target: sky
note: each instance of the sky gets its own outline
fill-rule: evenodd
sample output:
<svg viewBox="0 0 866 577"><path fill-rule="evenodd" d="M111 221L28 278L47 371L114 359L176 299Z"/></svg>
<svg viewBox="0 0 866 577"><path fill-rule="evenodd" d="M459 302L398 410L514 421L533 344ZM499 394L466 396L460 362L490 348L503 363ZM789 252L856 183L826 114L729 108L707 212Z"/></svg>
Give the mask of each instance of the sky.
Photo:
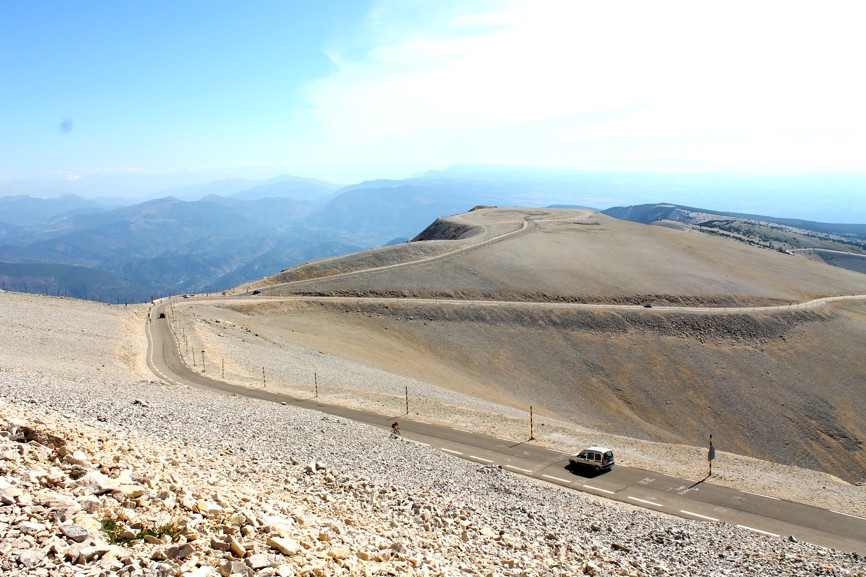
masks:
<svg viewBox="0 0 866 577"><path fill-rule="evenodd" d="M345 184L376 178L400 178L461 163L550 168L592 172L823 173L866 173L866 76L863 72L865 6L860 1L681 1L483 0L159 1L138 2L1 0L0 9L0 182L36 178L76 179L91 175L204 173L291 174Z"/></svg>

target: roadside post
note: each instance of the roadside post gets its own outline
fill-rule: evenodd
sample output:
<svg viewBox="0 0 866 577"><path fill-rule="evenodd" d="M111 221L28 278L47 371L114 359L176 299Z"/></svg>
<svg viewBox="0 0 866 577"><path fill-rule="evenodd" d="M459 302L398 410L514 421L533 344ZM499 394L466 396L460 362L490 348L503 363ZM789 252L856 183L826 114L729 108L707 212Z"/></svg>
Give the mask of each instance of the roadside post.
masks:
<svg viewBox="0 0 866 577"><path fill-rule="evenodd" d="M205 373L206 371L205 358L205 350L202 350L201 353L202 369L202 373Z"/></svg>
<svg viewBox="0 0 866 577"><path fill-rule="evenodd" d="M317 374L318 373L314 372L314 376L315 394L315 398L318 398L319 395L317 378Z"/></svg>
<svg viewBox="0 0 866 577"><path fill-rule="evenodd" d="M406 386L405 389L405 399L406 413L408 416L409 412L409 403L408 390L408 386Z"/></svg>
<svg viewBox="0 0 866 577"><path fill-rule="evenodd" d="M709 445L707 457L709 468L708 476L712 476L712 462L715 458L715 451L713 443L712 434L711 432L709 439Z"/></svg>
<svg viewBox="0 0 866 577"><path fill-rule="evenodd" d="M529 440L534 440L533 419L533 408L531 405L530 408L529 412L530 418L530 435Z"/></svg>

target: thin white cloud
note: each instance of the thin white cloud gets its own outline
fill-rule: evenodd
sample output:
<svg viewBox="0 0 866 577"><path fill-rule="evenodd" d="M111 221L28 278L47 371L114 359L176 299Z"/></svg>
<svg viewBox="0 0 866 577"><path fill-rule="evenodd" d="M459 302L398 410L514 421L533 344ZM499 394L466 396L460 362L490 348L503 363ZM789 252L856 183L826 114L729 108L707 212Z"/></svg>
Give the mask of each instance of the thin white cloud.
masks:
<svg viewBox="0 0 866 577"><path fill-rule="evenodd" d="M866 82L858 71L866 43L859 29L861 6L853 2L830 2L819 5L784 2L617 2L545 1L425 3L388 0L376 5L360 38L329 51L334 73L306 88L318 134L310 145L310 157L325 155L348 162L441 165L462 161L607 169L674 170L719 167L736 170L866 170L863 157L851 151L866 149Z"/></svg>

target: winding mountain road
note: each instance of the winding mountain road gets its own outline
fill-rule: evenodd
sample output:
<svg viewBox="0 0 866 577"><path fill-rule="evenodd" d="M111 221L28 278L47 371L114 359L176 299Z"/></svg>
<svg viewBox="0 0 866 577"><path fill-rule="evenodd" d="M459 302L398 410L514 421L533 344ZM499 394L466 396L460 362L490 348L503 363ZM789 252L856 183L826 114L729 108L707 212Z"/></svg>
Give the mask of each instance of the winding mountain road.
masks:
<svg viewBox="0 0 866 577"><path fill-rule="evenodd" d="M681 479L642 469L617 465L609 472L596 474L570 468L567 454L536 445L529 441L506 440L433 423L414 421L405 414L399 417L401 432L408 441L424 444L446 453L484 465L497 465L509 471L549 483L678 516L706 522L723 522L772 537L789 537L823 546L866 555L866 518L714 485L709 477L698 480ZM166 313L172 301L165 298L152 308L147 324L149 348L148 365L159 378L172 383L314 410L379 427L385 435L395 417L323 403L263 389L245 387L214 379L185 365L179 351L179 343L167 318L159 319L160 313ZM658 306L648 309L640 305L598 304L435 299L340 297L270 296L266 294L274 285L255 295L250 291L229 297L194 297L185 300L203 304L239 302L293 301L395 303L404 303L477 307L527 307L545 309L584 309L618 311L642 311L654 314L738 314L819 308L838 301L866 300L866 295L835 296L777 306L719 307ZM491 233L482 221L475 222L463 215L454 216L466 224L475 224L484 230L480 241L459 244L455 250L421 259L286 283L296 285L402 267L447 257L535 230L538 222L574 219L574 214L563 217L529 217L486 224L519 224L518 228L497 234Z"/></svg>
<svg viewBox="0 0 866 577"><path fill-rule="evenodd" d="M866 555L866 518L714 485L710 479L691 480L672 477L648 470L616 465L611 471L597 475L568 467L568 454L535 445L530 441L506 440L441 425L414 421L407 416L400 416L401 430L407 440L431 446L437 450L484 465L497 465L509 471L542 481L686 518L708 522L723 522L772 537L789 537L827 547ZM310 409L379 427L384 436L395 416L331 405L262 389L256 389L220 381L187 366L182 360L176 339L167 318L159 318L161 313L167 313L171 303L167 299L158 302L151 310L146 326L148 338L148 365L159 378L171 383ZM616 309L643 310L639 305L585 305L566 303L517 303L477 301L444 301L452 304L486 306L602 307ZM844 297L830 297L804 303L771 307L708 309L702 311L719 313L821 306L839 300L866 299L866 294ZM236 297L193 297L191 301L204 304L232 301L261 301L260 297L240 296ZM697 310L689 307L660 307L651 310L684 312ZM296 300L302 297L266 297L266 300ZM374 299L384 301L405 299Z"/></svg>

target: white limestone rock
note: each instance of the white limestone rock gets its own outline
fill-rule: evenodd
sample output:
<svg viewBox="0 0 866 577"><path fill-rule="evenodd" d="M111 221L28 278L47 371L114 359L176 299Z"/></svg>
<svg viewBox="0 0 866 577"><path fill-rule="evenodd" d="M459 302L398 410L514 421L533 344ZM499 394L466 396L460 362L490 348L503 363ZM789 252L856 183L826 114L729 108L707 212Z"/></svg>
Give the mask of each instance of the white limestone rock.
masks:
<svg viewBox="0 0 866 577"><path fill-rule="evenodd" d="M268 567L274 567L278 565L273 555L258 553L259 554L254 554L247 557L246 562L249 567L256 571Z"/></svg>
<svg viewBox="0 0 866 577"><path fill-rule="evenodd" d="M287 537L278 536L274 536L267 539L267 545L278 551L285 556L292 556L298 553L301 547L298 541Z"/></svg>
<svg viewBox="0 0 866 577"><path fill-rule="evenodd" d="M80 525L73 523L72 524L62 525L60 529L64 537L76 543L81 543L87 539L90 535L89 531Z"/></svg>
<svg viewBox="0 0 866 577"><path fill-rule="evenodd" d="M99 495L117 490L121 484L118 481L107 476L98 471L91 471L76 481L78 485L87 489L94 495Z"/></svg>

